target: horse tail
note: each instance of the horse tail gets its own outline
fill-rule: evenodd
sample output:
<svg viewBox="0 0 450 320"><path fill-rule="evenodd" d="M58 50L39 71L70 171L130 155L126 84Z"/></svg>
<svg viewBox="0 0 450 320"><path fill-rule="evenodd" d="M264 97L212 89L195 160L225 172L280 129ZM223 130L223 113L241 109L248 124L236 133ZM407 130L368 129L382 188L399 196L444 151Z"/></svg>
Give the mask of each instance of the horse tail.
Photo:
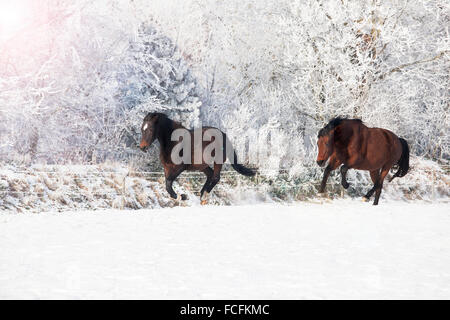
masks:
<svg viewBox="0 0 450 320"><path fill-rule="evenodd" d="M235 170L239 173L245 176L253 176L256 174L255 170L248 168L243 165L238 163L237 155L233 147L232 146L231 142L225 134L224 135L224 142L226 145L227 158L229 159L234 170Z"/></svg>
<svg viewBox="0 0 450 320"><path fill-rule="evenodd" d="M243 165L238 163L236 152L233 151L234 155L234 158L232 163L231 164L234 169L239 173L245 176L253 176L257 173L255 171L251 169L246 167Z"/></svg>
<svg viewBox="0 0 450 320"><path fill-rule="evenodd" d="M406 175L410 167L409 166L409 156L410 152L408 144L406 140L402 138L399 138L402 148L402 154L397 164L399 166L398 170L390 180L391 182L394 178L398 177L402 177Z"/></svg>

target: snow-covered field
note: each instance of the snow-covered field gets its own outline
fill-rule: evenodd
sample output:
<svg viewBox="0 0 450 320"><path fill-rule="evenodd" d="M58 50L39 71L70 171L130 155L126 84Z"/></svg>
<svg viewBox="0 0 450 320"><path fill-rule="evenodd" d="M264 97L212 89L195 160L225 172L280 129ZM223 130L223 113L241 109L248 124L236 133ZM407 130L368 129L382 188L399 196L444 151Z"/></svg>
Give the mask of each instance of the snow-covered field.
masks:
<svg viewBox="0 0 450 320"><path fill-rule="evenodd" d="M407 298L450 298L450 216L449 205L444 203L436 204L384 201L377 207L355 200L337 200L330 203L297 203L293 205L265 204L246 206L201 206L135 211L120 211L116 210L31 214L0 214L0 298L67 298L84 299L98 298L255 299Z"/></svg>

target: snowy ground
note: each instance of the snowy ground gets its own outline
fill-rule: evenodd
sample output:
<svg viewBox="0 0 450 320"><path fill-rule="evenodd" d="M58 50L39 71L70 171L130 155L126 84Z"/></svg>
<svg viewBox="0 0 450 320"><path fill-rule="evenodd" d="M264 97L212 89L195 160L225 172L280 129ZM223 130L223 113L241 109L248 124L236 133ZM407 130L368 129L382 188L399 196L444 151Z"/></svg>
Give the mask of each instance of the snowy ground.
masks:
<svg viewBox="0 0 450 320"><path fill-rule="evenodd" d="M354 200L341 200L326 204L303 203L287 206L277 204L219 207L212 206L133 211L114 211L31 214L0 214L0 298L71 298L80 299L101 298L252 299L407 298L450 298L450 213L448 204L436 204L393 202L384 201L377 207Z"/></svg>

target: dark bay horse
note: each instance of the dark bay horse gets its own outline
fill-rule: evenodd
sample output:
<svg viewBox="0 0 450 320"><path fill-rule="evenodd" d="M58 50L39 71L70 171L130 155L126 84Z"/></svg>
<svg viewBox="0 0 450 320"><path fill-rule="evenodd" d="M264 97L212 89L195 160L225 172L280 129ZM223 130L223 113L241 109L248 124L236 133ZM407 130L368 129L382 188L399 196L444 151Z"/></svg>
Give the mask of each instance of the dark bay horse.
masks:
<svg viewBox="0 0 450 320"><path fill-rule="evenodd" d="M254 171L238 163L236 154L225 134L217 128L209 127L204 127L200 130L188 130L179 123L168 118L165 114L159 113L149 113L144 119L141 129L142 137L140 144L140 149L145 152L155 140L158 140L160 147L160 159L164 169L166 184L166 189L172 198L177 199L186 200L187 196L183 193L179 199L172 187L173 182L184 170L195 171L201 171L206 175L207 179L201 191L201 196L202 204L206 203L206 200L202 200L204 195L206 197L220 180L220 173L223 165L228 157L233 168L239 173L246 176L255 176ZM173 141L173 134L177 129L186 132L192 142L189 144L188 149L191 153L189 159L195 158L195 143L196 134L201 133L200 149L201 157L200 161L194 162L191 161L180 163L174 160L174 151L179 141ZM215 137L210 139L210 141L203 141L203 135L211 128L220 135L223 139L221 146L222 151L213 162L207 160L203 157L203 153L210 143L215 141ZM179 153L183 156L183 149ZM211 152L214 156L215 151Z"/></svg>
<svg viewBox="0 0 450 320"><path fill-rule="evenodd" d="M319 191L321 193L325 192L326 182L331 172L342 165L340 169L342 186L346 189L350 186L346 179L346 174L349 169L365 170L370 171L370 175L374 185L363 198L367 202L375 191L374 205L378 204L385 177L393 166L398 165L398 170L389 181L397 177L402 177L406 175L409 169L409 150L408 143L403 139L398 137L389 130L378 128L369 128L363 124L361 120L357 119L349 119L338 117L333 119L323 128L318 132L318 147L319 151L317 159L318 166L324 166L328 161Z"/></svg>

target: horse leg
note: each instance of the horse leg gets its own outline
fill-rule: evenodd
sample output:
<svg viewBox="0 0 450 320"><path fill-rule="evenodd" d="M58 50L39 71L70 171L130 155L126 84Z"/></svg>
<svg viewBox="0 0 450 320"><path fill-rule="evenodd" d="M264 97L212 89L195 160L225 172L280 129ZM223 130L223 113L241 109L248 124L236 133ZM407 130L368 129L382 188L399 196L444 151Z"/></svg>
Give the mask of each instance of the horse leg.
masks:
<svg viewBox="0 0 450 320"><path fill-rule="evenodd" d="M374 185L367 193L363 198L363 201L369 201L371 197L375 191L376 190L379 177L379 174L380 170L374 170L369 172Z"/></svg>
<svg viewBox="0 0 450 320"><path fill-rule="evenodd" d="M184 167L182 166L178 166L176 167L168 168L166 169L165 167L166 185L166 189L167 191L173 199L177 199L177 195L172 186L174 180L184 171ZM181 200L185 200L187 199L187 195L186 194L182 194L181 196Z"/></svg>
<svg viewBox="0 0 450 320"><path fill-rule="evenodd" d="M373 205L378 205L378 204L382 189L384 180L388 173L389 173L390 167L391 166L384 166L381 171L380 177L379 178L377 187L375 195L375 199Z"/></svg>
<svg viewBox="0 0 450 320"><path fill-rule="evenodd" d="M220 173L222 166L222 164L214 164L214 170L213 170L209 168L212 172L212 174L209 183L207 182L204 187L206 192L205 191L204 196L205 197L201 196L201 204L203 205L207 203L207 199L209 195L209 194L217 183L219 182L220 178Z"/></svg>
<svg viewBox="0 0 450 320"><path fill-rule="evenodd" d="M342 165L340 169L341 175L341 183L344 189L348 189L349 185L346 178L347 171L349 170L349 166L348 168L345 164L343 165Z"/></svg>
<svg viewBox="0 0 450 320"><path fill-rule="evenodd" d="M207 179L204 185L201 190L200 200L202 200L204 193L207 189L207 188L211 182L213 175L214 171L208 166L203 170L201 171L206 174Z"/></svg>
<svg viewBox="0 0 450 320"><path fill-rule="evenodd" d="M222 168L222 164L214 164L214 166L213 175L210 183L206 190L209 194L211 191L214 187L220 180L220 173Z"/></svg>
<svg viewBox="0 0 450 320"><path fill-rule="evenodd" d="M339 163L336 161L330 161L326 168L325 169L323 177L320 188L319 189L319 193L324 193L325 191L326 184L330 174L334 170L339 166Z"/></svg>

